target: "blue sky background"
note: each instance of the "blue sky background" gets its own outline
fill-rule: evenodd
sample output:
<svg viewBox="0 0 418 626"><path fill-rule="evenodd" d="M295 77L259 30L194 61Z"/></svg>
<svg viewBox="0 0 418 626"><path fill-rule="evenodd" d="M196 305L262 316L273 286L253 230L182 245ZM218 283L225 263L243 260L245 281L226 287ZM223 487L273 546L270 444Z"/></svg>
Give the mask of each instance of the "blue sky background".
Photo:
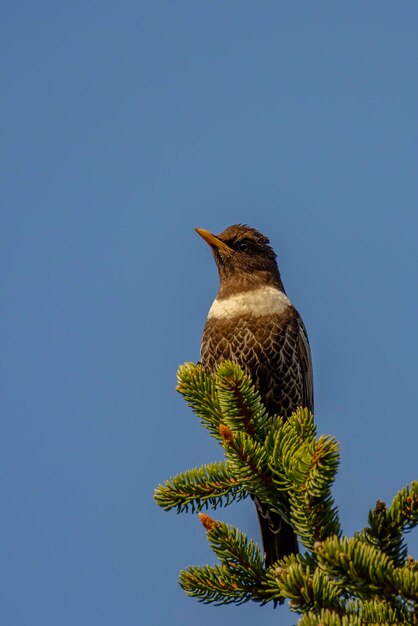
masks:
<svg viewBox="0 0 418 626"><path fill-rule="evenodd" d="M202 2L125 1L21 2L2 0L0 25L2 94L0 102L1 136L2 409L0 455L2 519L0 603L3 623L13 626L183 624L213 625L292 624L297 620L287 609L203 606L185 596L176 583L180 568L215 561L196 516L163 512L152 503L153 486L184 469L221 457L220 451L175 392L176 367L185 360L197 360L202 326L217 289L217 275L208 249L192 229L199 226L218 232L234 222L246 222L269 235L278 255L286 290L304 317L310 335L315 369L316 418L320 432L335 434L342 446L342 463L334 491L348 535L366 524L367 511L379 497L389 502L400 487L417 478L418 222L418 83L417 4L412 2ZM258 538L257 518L249 501L214 514ZM418 535L410 534L410 552L418 557Z"/></svg>

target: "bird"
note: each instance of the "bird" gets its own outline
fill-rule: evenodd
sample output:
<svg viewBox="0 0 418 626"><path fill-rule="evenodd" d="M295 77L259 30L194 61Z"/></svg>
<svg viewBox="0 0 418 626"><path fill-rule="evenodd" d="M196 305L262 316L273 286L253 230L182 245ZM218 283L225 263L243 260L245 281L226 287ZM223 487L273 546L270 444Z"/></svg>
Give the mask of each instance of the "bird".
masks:
<svg viewBox="0 0 418 626"><path fill-rule="evenodd" d="M218 270L220 283L218 292L208 314L201 341L200 362L204 369L213 373L224 360L231 360L239 364L250 377L269 415L287 419L299 407L306 407L313 412L313 380L311 352L307 332L302 318L286 294L274 251L268 238L255 229L243 224L234 224L217 235L201 228L194 229L210 247ZM297 538L293 529L279 514L257 498L253 497L257 510L263 546L265 567L268 567L287 555L299 553Z"/></svg>

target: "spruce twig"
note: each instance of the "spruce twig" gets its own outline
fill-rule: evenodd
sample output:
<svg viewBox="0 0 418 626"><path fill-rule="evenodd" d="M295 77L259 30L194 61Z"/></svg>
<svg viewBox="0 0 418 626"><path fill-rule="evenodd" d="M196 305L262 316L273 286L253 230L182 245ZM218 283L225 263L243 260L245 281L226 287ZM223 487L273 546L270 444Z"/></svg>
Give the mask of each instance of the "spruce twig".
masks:
<svg viewBox="0 0 418 626"><path fill-rule="evenodd" d="M301 615L298 626L315 626L418 625L418 561L407 555L406 533L418 524L418 480L401 489L389 507L380 500L369 514L368 527L349 538L342 535L338 512L331 491L339 465L339 446L334 438L317 434L312 414L306 409L300 408L286 421L279 416L269 416L249 377L235 363L224 362L214 377L198 365L188 363L179 368L177 388L202 423L224 448L225 459L183 472L158 486L155 492L155 502L166 510L176 508L177 512L196 511L228 505L249 495L256 496L290 523L305 547L305 553L286 557L266 569L259 547L240 530L201 513L200 518L207 532L208 540L219 564L189 567L180 573L180 584L187 594L205 603L240 604L250 601L279 604L287 598L293 611Z"/></svg>

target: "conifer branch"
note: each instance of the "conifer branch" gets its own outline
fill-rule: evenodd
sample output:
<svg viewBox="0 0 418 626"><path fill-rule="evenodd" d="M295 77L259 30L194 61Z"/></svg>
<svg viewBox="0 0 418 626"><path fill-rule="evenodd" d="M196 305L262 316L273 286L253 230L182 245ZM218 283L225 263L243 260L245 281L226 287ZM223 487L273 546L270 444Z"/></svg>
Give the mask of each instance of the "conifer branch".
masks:
<svg viewBox="0 0 418 626"><path fill-rule="evenodd" d="M359 533L358 537L365 540L370 544L378 548L393 560L395 565L400 566L406 561L407 549L403 535L403 524L395 523L384 502L379 499L374 509L370 511L368 516L369 526Z"/></svg>
<svg viewBox="0 0 418 626"><path fill-rule="evenodd" d="M240 605L253 599L253 593L254 589L245 585L240 585L231 574L229 570L223 566L219 565L210 566L207 565L203 566L191 566L180 572L179 583L188 596L195 597L198 601L205 603L214 603L218 605L233 604Z"/></svg>
<svg viewBox="0 0 418 626"><path fill-rule="evenodd" d="M223 417L223 422L234 431L239 431L247 433L258 441L264 441L267 426L271 422L267 412L261 401L259 393L255 390L254 386L249 378L238 365L230 361L225 361L219 366L216 376L216 386Z"/></svg>
<svg viewBox="0 0 418 626"><path fill-rule="evenodd" d="M268 456L265 447L261 444L256 442L251 436L239 431L234 433L231 430L231 435L226 439L224 439L224 446L226 455L233 473L240 483L251 495L260 497L262 501L267 503L275 510L287 519L289 516L289 508L287 494L278 494L275 490L271 471L268 464Z"/></svg>
<svg viewBox="0 0 418 626"><path fill-rule="evenodd" d="M408 532L418 525L418 481L414 481L409 485L402 488L394 498L389 511L389 517L394 524L399 524L404 532Z"/></svg>
<svg viewBox="0 0 418 626"><path fill-rule="evenodd" d="M289 497L291 520L305 547L312 550L315 542L334 534L339 535L341 531L336 508L330 490L338 468L339 458L338 443L332 438L322 436L317 440L312 414L307 409L299 409L287 421L275 420L265 443L270 459L270 466L273 471L275 485L278 489L287 491Z"/></svg>
<svg viewBox="0 0 418 626"><path fill-rule="evenodd" d="M222 413L220 405L214 377L204 370L202 366L189 362L179 367L177 374L177 378L178 384L176 389L184 398L193 411L201 420L203 426L205 426L216 439L220 440L219 427L222 421Z"/></svg>
<svg viewBox="0 0 418 626"><path fill-rule="evenodd" d="M167 510L175 507L178 512L226 505L252 494L292 525L306 549L305 554L289 555L265 570L263 557L258 546L241 531L200 513L211 548L219 560L218 565L187 568L180 573L180 584L187 594L201 601L222 604L241 604L250 600L264 604L271 601L275 605L288 599L292 609L301 615L298 626L323 626L418 625L418 561L407 556L406 533L418 524L418 480L400 490L389 508L380 500L369 514L369 526L351 538L343 537L338 514L331 491L339 463L339 445L333 437L317 435L312 414L306 409L298 409L287 421L278 416L269 416L249 377L234 363L224 362L213 377L199 365L188 363L179 369L177 388L208 430L222 445L227 459L183 472L158 486L154 496L157 504Z"/></svg>
<svg viewBox="0 0 418 626"><path fill-rule="evenodd" d="M191 509L192 512L199 511L205 507L215 508L228 505L233 501L241 500L248 495L234 477L226 462L215 462L201 467L188 470L172 478L156 488L154 498L157 504L166 510L176 507L178 513Z"/></svg>
<svg viewBox="0 0 418 626"><path fill-rule="evenodd" d="M354 593L357 597L367 599L375 597L387 600L401 596L407 600L418 601L418 573L406 567L402 568L396 568L390 558L375 547L368 545L357 538L347 538L331 537L322 543L318 543L315 547L319 565L329 575L339 581L348 592Z"/></svg>
<svg viewBox="0 0 418 626"><path fill-rule="evenodd" d="M217 566L190 567L180 573L180 584L187 593L196 597L201 601L207 603L212 602L226 604L232 603L241 604L250 600L265 603L266 598L263 592L262 583L265 577L263 562L259 548L240 531L227 524L213 520L205 515L201 515L201 520L206 529L209 543L222 564Z"/></svg>
<svg viewBox="0 0 418 626"><path fill-rule="evenodd" d="M404 537L404 533L409 531L418 524L418 481L414 481L410 486L403 487L394 498L389 510L383 501L379 500L374 509L369 512L369 526L360 533L359 536L380 549L392 559L396 566L400 566L404 564L407 554L407 548Z"/></svg>
<svg viewBox="0 0 418 626"><path fill-rule="evenodd" d="M267 571L265 587L269 594L274 594L278 590L280 596L290 599L293 610L299 610L303 612L313 609L329 608L339 613L343 611L343 604L341 598L341 590L329 576L318 568L315 558L308 554L288 557L282 560L280 565L270 567Z"/></svg>

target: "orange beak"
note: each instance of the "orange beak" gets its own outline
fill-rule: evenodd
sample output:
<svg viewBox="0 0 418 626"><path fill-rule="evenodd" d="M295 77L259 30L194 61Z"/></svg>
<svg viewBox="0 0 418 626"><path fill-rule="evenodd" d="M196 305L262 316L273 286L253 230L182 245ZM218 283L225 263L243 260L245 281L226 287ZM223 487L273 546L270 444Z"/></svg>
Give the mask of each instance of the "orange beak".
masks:
<svg viewBox="0 0 418 626"><path fill-rule="evenodd" d="M222 250L226 250L231 251L231 248L217 237L207 230L199 228L195 228L196 232L210 245Z"/></svg>

